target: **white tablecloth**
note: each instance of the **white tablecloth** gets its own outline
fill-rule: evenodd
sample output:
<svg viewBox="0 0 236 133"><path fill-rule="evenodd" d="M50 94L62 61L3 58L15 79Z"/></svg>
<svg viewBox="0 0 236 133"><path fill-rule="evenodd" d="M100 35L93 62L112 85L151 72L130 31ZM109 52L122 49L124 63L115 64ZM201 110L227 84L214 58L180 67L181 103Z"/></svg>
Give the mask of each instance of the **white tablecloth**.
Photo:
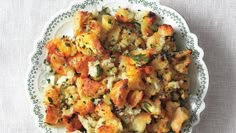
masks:
<svg viewBox="0 0 236 133"><path fill-rule="evenodd" d="M165 0L161 0L161 3L170 7L178 11L186 20L189 25L191 31L199 37L199 45L205 50L205 56L204 58L209 70L210 76L210 84L208 93L205 100L206 104L206 108L201 117L201 123L194 128L194 133L236 133L236 51L236 0ZM33 49L33 43L40 35L44 26L59 10L68 7L71 2L76 0L1 0L0 5L0 90L0 133L39 133L39 130L35 126L34 118L30 113L28 99L26 95L25 81L27 68L29 63L29 55Z"/></svg>

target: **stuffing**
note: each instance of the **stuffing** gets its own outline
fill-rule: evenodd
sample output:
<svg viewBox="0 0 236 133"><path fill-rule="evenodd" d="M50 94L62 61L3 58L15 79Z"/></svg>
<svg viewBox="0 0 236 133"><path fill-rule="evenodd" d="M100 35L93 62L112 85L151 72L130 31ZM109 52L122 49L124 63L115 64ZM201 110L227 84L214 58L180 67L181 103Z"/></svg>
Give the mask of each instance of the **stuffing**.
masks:
<svg viewBox="0 0 236 133"><path fill-rule="evenodd" d="M177 46L175 42L174 29L171 25L163 24L158 20L158 16L153 12L149 11L132 11L127 8L118 8L114 14L109 8L103 7L101 11L87 12L89 11L76 11L74 15L74 37L69 37L64 34L61 38L55 37L44 44L47 51L47 56L44 62L45 63L48 77L43 81L47 81L44 92L44 98L43 102L46 109L44 122L49 125L56 126L64 126L67 132L80 133L84 132L91 133L130 133L134 132L143 133L164 133L171 132L180 133L183 123L189 119L189 111L186 104L188 99L190 85L188 76L189 66L191 62L191 50L178 51Z"/></svg>

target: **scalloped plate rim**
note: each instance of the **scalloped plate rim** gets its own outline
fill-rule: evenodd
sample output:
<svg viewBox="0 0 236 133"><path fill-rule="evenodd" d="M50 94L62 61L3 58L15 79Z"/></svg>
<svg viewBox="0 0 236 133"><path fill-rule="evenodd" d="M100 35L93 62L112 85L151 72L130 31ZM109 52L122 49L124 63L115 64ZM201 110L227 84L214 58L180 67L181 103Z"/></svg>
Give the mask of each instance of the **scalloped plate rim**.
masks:
<svg viewBox="0 0 236 133"><path fill-rule="evenodd" d="M82 1L72 2L69 4L68 8L63 9L58 11L55 15L53 15L45 25L38 39L37 38L34 42L33 50L29 57L29 64L26 76L27 78L25 85L26 85L26 91L28 98L30 102L30 112L32 116L33 116L35 120L33 121L36 123L36 127L41 131L45 132L45 130L39 127L38 119L34 113L33 109L35 108L32 100L29 94L29 81L31 73L29 72L31 72L35 62L31 60L33 59L33 58L36 54L38 50L39 43L43 40L44 40L46 32L49 27L50 24L52 24L53 20L59 16L66 12L70 12L72 8L72 6L84 3L86 1L92 1L90 0L80 0ZM194 45L199 53L199 58L198 56L199 62L199 64L201 64L206 75L205 77L206 77L205 81L206 81L204 90L202 94L201 95L201 102L202 102L199 108L196 113L197 117L197 121L195 121L189 129L190 133L192 132L192 128L197 125L200 121L200 114L202 113L206 106L204 100L205 97L207 93L209 85L209 73L206 65L203 59L204 55L204 51L203 50L198 44L198 39L196 35L190 31L190 30L186 21L185 20L178 12L171 8L160 4L158 1L155 2L161 7L167 8L176 14L181 18L181 20L187 28L187 34L192 37L195 42ZM153 0L143 0L145 1L154 2ZM103 0L99 0L101 1Z"/></svg>

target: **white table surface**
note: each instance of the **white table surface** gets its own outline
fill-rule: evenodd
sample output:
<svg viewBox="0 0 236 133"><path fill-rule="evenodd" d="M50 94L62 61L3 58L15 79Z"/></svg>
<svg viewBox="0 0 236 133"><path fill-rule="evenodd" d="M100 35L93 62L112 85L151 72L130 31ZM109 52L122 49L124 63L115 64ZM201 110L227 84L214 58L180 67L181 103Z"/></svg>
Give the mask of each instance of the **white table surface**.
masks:
<svg viewBox="0 0 236 133"><path fill-rule="evenodd" d="M204 58L209 70L210 78L210 84L208 93L205 100L206 104L206 108L201 115L201 123L194 128L194 133L236 133L236 0L161 0L161 3L170 7L178 11L186 20L189 25L191 31L197 35L199 39L199 45L205 50L205 56ZM0 0L0 133L39 133L39 130L35 126L35 121L29 110L29 103L26 94L25 81L27 68L28 68L29 55L33 49L33 43L41 33L44 27L46 22L58 12L58 10L68 7L71 2L76 0Z"/></svg>

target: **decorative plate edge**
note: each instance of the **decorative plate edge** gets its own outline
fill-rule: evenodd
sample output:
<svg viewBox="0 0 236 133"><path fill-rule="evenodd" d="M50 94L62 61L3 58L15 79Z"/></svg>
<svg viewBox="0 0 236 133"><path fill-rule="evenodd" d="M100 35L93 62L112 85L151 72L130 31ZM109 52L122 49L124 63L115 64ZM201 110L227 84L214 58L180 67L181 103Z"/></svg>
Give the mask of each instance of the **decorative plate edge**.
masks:
<svg viewBox="0 0 236 133"><path fill-rule="evenodd" d="M59 16L66 12L72 11L72 6L76 4L81 4L85 2L86 2L86 0L82 0L78 2L71 2L67 8L60 10L54 15L53 15L45 25L40 36L39 37L34 43L33 50L29 57L29 65L26 76L27 76L26 85L26 92L28 96L27 96L30 101L30 110L31 114L35 119L35 121L37 128L44 132L46 131L48 133L52 133L51 127L50 127L43 129L43 128L39 126L39 119L40 118L36 117L35 111L34 111L37 107L32 100L29 93L29 79L34 66L38 64L32 59L38 54L36 53L40 51L39 49L40 45L45 38L45 36L50 24L52 24L53 20ZM148 2L153 2L157 3L158 6L161 6L166 8L171 11L176 13L181 19L181 20L187 28L186 30L188 35L192 37L195 42L194 45L199 53L199 57L197 59L199 60L199 64L201 64L203 68L204 74L205 72L207 79L206 77L205 89L201 95L201 102L202 102L199 108L196 113L197 121L194 122L188 131L189 132L191 133L194 126L196 126L200 121L200 116L201 112L205 109L205 104L204 99L208 90L209 84L209 75L207 67L203 59L204 55L203 49L198 45L198 40L197 36L193 33L190 32L188 25L185 20L178 12L171 8L161 5L158 0L158 2L153 0L148 0L146 1L144 0L145 2L150 1ZM102 2L104 0L98 0L97 1ZM95 1L97 0L87 0L90 1ZM130 0L126 0L129 1L131 1Z"/></svg>

